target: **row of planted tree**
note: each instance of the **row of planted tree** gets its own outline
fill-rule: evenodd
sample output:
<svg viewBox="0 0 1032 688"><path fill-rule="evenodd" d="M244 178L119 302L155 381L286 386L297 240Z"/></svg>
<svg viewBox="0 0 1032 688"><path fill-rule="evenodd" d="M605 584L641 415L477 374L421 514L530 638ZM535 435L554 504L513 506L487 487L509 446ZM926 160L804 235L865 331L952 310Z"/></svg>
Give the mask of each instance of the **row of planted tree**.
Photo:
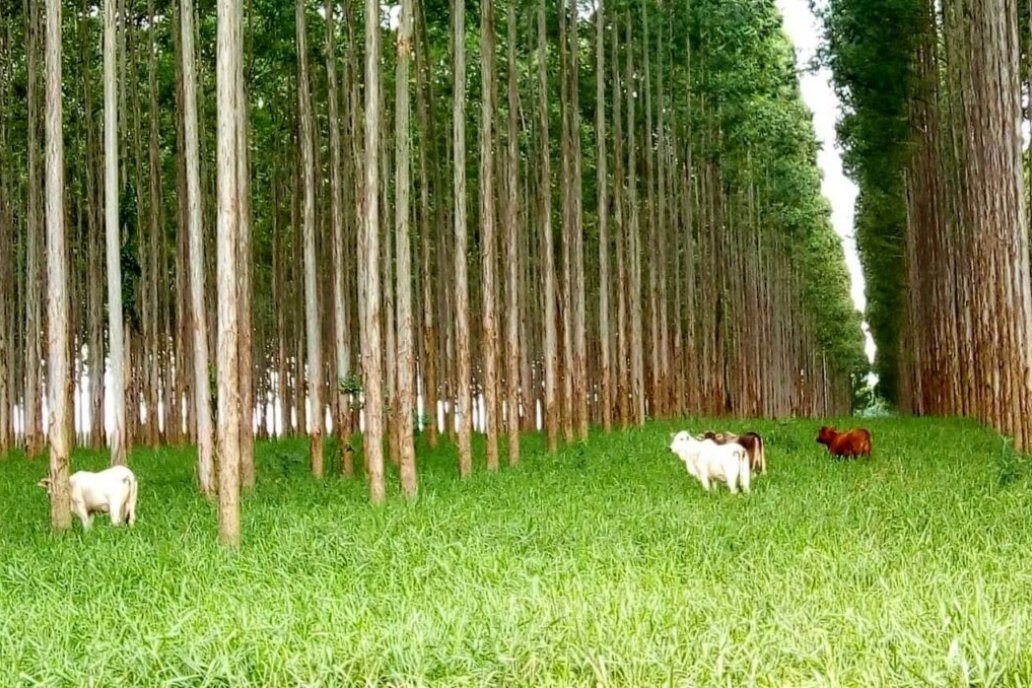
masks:
<svg viewBox="0 0 1032 688"><path fill-rule="evenodd" d="M826 17L830 63L851 111L840 130L853 174L860 187L857 215L858 240L869 289L871 330L879 348L876 363L882 393L906 411L921 414L970 415L1013 437L1019 450L1032 448L1032 298L1026 190L1023 180L1023 72L1032 86L1032 57L1026 69L1021 56L1029 56L1028 8L1013 0L964 0L942 4L926 0L833 0Z"/></svg>
<svg viewBox="0 0 1032 688"><path fill-rule="evenodd" d="M592 423L607 429L682 414L776 416L846 412L864 367L859 317L850 304L843 255L822 197L811 120L799 97L793 57L773 2L607 3L601 6L519 2L440 6L432 0L389 6L331 3L219 0L217 9L180 2L113 0L105 5L48 0L46 23L33 0L0 14L0 250L0 382L0 455L19 443L33 456L44 448L42 381L53 381L48 416L60 405L80 420L80 442L112 446L113 461L124 461L129 444L198 442L200 487L216 492L212 417L217 418L219 467L239 466L244 488L254 484L253 435L308 433L314 473L324 474L322 435L328 426L341 437L341 471L352 472L351 435L361 428L372 499L384 498L381 446L400 464L403 493L416 494L413 433L418 424L433 445L441 428L458 439L460 473L470 472L472 421L487 434L486 466L498 467L500 435L507 434L507 461L519 460L519 432L543 428L550 447L585 437ZM57 106L40 94L41 25L63 29L50 49L64 49L62 155L49 146L45 168L62 170L61 194L41 176L41 123ZM41 299L71 293L66 332L67 376L55 366L54 307ZM46 259L68 263L62 285L44 271L44 227L67 239L67 249L47 243ZM114 408L114 424L105 429L104 407ZM110 383L95 384L106 367Z"/></svg>

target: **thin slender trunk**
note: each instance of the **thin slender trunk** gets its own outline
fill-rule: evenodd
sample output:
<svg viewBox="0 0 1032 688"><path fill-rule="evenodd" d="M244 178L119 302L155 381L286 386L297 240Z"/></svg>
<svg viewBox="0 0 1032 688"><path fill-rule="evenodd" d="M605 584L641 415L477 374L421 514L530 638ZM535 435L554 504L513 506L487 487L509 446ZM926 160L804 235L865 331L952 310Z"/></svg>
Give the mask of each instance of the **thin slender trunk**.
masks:
<svg viewBox="0 0 1032 688"><path fill-rule="evenodd" d="M548 452L553 453L557 450L559 424L556 395L558 358L556 323L556 294L551 199L551 165L549 133L548 98L546 14L544 0L538 9L538 46L540 138L541 163L540 204L540 221L543 235L544 309L544 415Z"/></svg>
<svg viewBox="0 0 1032 688"><path fill-rule="evenodd" d="M304 0L296 0L296 24L298 67L298 112L300 127L303 182L303 204L302 219L306 337L307 345L307 393L310 405L307 431L309 435L312 472L317 479L324 476L322 400L322 353L315 238L316 228L315 205L315 177L316 169L313 113L311 109Z"/></svg>
<svg viewBox="0 0 1032 688"><path fill-rule="evenodd" d="M29 23L27 30L27 93L29 117L28 122L28 193L26 281L25 340L24 427L26 451L29 457L36 457L43 451L41 394L40 390L42 349L41 332L43 326L40 300L43 294L40 263L42 250L43 220L40 207L39 134L38 124L40 117L38 86L39 21L37 0L26 0L27 6L26 16Z"/></svg>
<svg viewBox="0 0 1032 688"><path fill-rule="evenodd" d="M15 304L10 270L14 259L14 227L11 191L7 174L0 178L0 255L8 257L0 265L0 460L6 459L13 446L13 387L12 383L13 363L13 341L14 333L10 326ZM9 92L12 73L12 49L8 27L8 19L4 18L0 23L0 168L7 170L9 145L8 134L8 108L12 104Z"/></svg>
<svg viewBox="0 0 1032 688"><path fill-rule="evenodd" d="M507 373L506 377L507 399L508 461L511 466L519 463L520 445L519 408L522 400L532 399L528 389L521 385L520 375L521 347L519 334L520 314L520 295L519 272L520 266L518 220L518 174L519 170L517 108L516 16L515 3L509 2L507 19L507 46L508 108L506 174L506 207L505 230L506 234L507 296Z"/></svg>
<svg viewBox="0 0 1032 688"><path fill-rule="evenodd" d="M415 498L417 490L416 460L413 440L414 429L415 389L414 331L412 301L409 194L410 190L409 71L411 58L413 27L413 0L402 0L401 20L397 41L395 125L396 163L396 213L395 218L397 273L397 397L396 406L399 448L401 488L404 497Z"/></svg>
<svg viewBox="0 0 1032 688"><path fill-rule="evenodd" d="M570 226L572 233L573 300L573 403L575 432L578 439L586 441L589 429L587 366L586 311L586 288L583 239L582 164L582 148L580 132L580 116L579 93L580 88L579 67L578 9L576 0L571 0L570 7L568 75L570 80L570 131L572 150Z"/></svg>
<svg viewBox="0 0 1032 688"><path fill-rule="evenodd" d="M326 29L326 51L328 106L328 122L330 133L330 215L332 250L334 329L334 417L340 448L340 458L343 475L352 475L350 412L348 398L342 389L350 374L349 326L345 296L345 261L343 205L341 171L342 166L338 100L337 67L337 57L335 43L335 8L333 0L326 0L325 7Z"/></svg>
<svg viewBox="0 0 1032 688"><path fill-rule="evenodd" d="M152 448L159 444L159 392L160 382L159 319L158 290L160 278L158 270L159 258L160 201L161 187L158 145L156 50L155 31L148 30L148 133L149 231L148 307L150 312L149 326L145 336L147 353L144 364L148 366L147 403L147 441ZM154 25L154 0L148 0L148 19L150 27Z"/></svg>
<svg viewBox="0 0 1032 688"><path fill-rule="evenodd" d="M238 336L238 373L240 377L240 480L241 488L248 491L253 490L256 480L254 460L254 407L252 286L251 193L250 156L248 143L249 129L248 103L241 57L241 72L236 84L236 96L239 120L237 131L237 159L238 193L240 201L237 236L239 277L237 282L239 323ZM253 21L253 9L250 13Z"/></svg>
<svg viewBox="0 0 1032 688"><path fill-rule="evenodd" d="M218 498L219 540L222 545L235 548L240 545L240 432L239 321L237 271L241 201L239 183L239 129L242 125L242 103L238 102L238 80L242 79L242 9L240 0L218 0L217 5L217 185L218 203L217 226L217 252L218 336L217 340L219 493Z"/></svg>
<svg viewBox="0 0 1032 688"><path fill-rule="evenodd" d="M626 237L624 207L624 169L622 95L618 49L619 31L615 21L611 30L612 42L611 78L613 83L614 131L614 209L617 276L617 402L616 406L621 426L627 428L630 422L630 366L627 324L627 296L628 292L627 261L625 257Z"/></svg>
<svg viewBox="0 0 1032 688"><path fill-rule="evenodd" d="M365 154L364 165L365 181L362 199L363 213L363 250L361 260L364 265L361 277L365 286L363 291L364 303L362 310L362 349L365 405L364 453L372 503L381 503L385 497L383 467L383 399L382 378L380 252L379 241L379 153L381 129L380 114L380 79L379 68L380 54L379 5L367 2L365 9L365 43L366 49L365 72Z"/></svg>
<svg viewBox="0 0 1032 688"><path fill-rule="evenodd" d="M416 59L417 114L419 122L420 212L419 211L422 269L423 343L423 357L420 364L424 382L423 388L426 411L429 422L427 428L428 444L433 447L437 446L438 436L438 337L434 316L435 312L434 304L437 293L431 267L434 263L434 243L431 236L430 181L428 170L428 139L431 135L429 118L427 72L429 68L423 47L426 41L425 35L417 42ZM440 190L436 175L434 190Z"/></svg>
<svg viewBox="0 0 1032 688"><path fill-rule="evenodd" d="M498 470L498 434L499 420L496 412L499 407L498 395L496 297L495 275L496 245L496 216L494 140L495 118L495 35L492 0L483 0L480 11L481 17L480 38L482 94L481 101L480 146L480 207L482 282L482 353L487 470Z"/></svg>
<svg viewBox="0 0 1032 688"><path fill-rule="evenodd" d="M113 417L109 438L112 465L126 464L128 450L126 400L125 352L122 297L121 249L119 222L119 158L116 104L116 35L115 0L105 0L104 41L104 114L105 162L105 215L107 258L109 365L111 383L110 392Z"/></svg>
<svg viewBox="0 0 1032 688"><path fill-rule="evenodd" d="M466 101L465 0L452 0L453 88L453 160L455 293L455 331L457 362L455 400L455 411L459 440L459 470L461 478L469 476L472 470L472 395L471 391L472 377L470 354L470 313L467 260L468 233L467 222L466 155Z"/></svg>
<svg viewBox="0 0 1032 688"><path fill-rule="evenodd" d="M71 529L69 462L73 441L73 409L69 407L67 391L70 380L69 306L67 253L64 220L64 147L63 140L61 6L60 0L46 0L46 198L48 305L48 366L50 431L51 528L59 532Z"/></svg>
<svg viewBox="0 0 1032 688"><path fill-rule="evenodd" d="M595 38L596 60L595 70L596 82L596 126L598 209L597 214L599 241L599 326L600 362L600 404L603 430L609 433L612 423L612 405L609 320L609 305L608 206L607 167L604 60L605 46L604 21L604 5L600 0L596 12L596 34Z"/></svg>
<svg viewBox="0 0 1032 688"><path fill-rule="evenodd" d="M638 425L643 425L645 421L644 359L642 335L641 261L638 198L637 194L636 125L634 113L633 64L633 44L631 40L630 18L628 16L627 44L628 126L629 162L629 204L630 208L629 249L631 292L630 296L631 322L631 374L634 422Z"/></svg>
<svg viewBox="0 0 1032 688"><path fill-rule="evenodd" d="M575 374L573 318L573 295L574 283L572 259L572 246L575 240L572 203L573 187L572 115L570 102L569 55L567 48L567 26L568 20L565 5L560 3L559 11L560 101L562 118L561 123L561 209L561 302L560 309L562 332L562 390L561 409L563 437L566 442L574 440L574 378Z"/></svg>
<svg viewBox="0 0 1032 688"><path fill-rule="evenodd" d="M215 493L214 459L207 321L204 295L205 291L203 222L199 169L198 121L194 53L193 0L181 0L181 30L183 73L183 92L187 195L187 224L189 241L190 297L190 329L192 334L194 374L194 407L198 452L198 481L202 493L210 497Z"/></svg>

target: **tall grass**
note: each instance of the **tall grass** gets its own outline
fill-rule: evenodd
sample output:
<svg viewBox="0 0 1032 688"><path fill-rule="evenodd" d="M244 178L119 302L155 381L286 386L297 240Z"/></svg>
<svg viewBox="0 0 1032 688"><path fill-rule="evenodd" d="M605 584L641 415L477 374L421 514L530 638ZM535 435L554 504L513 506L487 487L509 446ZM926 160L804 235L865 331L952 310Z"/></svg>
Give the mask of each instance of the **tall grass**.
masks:
<svg viewBox="0 0 1032 688"><path fill-rule="evenodd" d="M310 478L304 441L258 446L259 487L243 504L244 546L235 555L217 548L215 512L194 490L191 450L136 450L131 459L140 481L139 522L133 531L113 529L102 516L90 534L50 535L45 495L34 485L47 466L15 457L0 467L0 686L749 686L1032 685L1032 483L998 437L967 422L882 419L869 421L876 450L872 462L832 462L814 442L818 422L758 423L768 442L769 476L756 478L752 495L705 494L666 448L671 430L719 427L720 423L659 424L592 440L547 458L538 437L527 438L523 464L490 476L481 466L469 481L457 480L455 451L420 448L420 499L410 505L396 496L381 508L368 505L363 481ZM106 457L84 452L74 456L74 468L101 467Z"/></svg>

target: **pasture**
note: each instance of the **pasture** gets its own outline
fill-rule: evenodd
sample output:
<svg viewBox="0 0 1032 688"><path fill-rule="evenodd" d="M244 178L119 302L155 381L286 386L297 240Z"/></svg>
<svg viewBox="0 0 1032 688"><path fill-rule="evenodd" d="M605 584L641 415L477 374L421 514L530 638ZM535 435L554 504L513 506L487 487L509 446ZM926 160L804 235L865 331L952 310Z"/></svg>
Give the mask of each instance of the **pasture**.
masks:
<svg viewBox="0 0 1032 688"><path fill-rule="evenodd" d="M884 419L870 422L875 452L872 461L833 462L815 441L818 421L657 423L544 455L539 437L527 438L522 465L488 475L480 453L472 480L457 479L454 448L419 449L420 498L413 504L398 498L395 473L386 506L369 506L363 479L314 481L307 469L307 440L257 445L259 486L243 503L243 546L236 554L217 547L215 510L193 487L193 451L136 449L131 460L139 479L139 520L134 531L112 529L102 515L91 533L56 536L49 531L47 499L36 485L47 463L15 457L0 466L0 685L7 686L763 686L1032 685L1032 481L996 435L966 421ZM707 495L667 448L671 431L683 428L759 429L766 441L770 475L757 477L749 497L729 495L724 486ZM107 456L82 452L73 456L73 469L103 466Z"/></svg>

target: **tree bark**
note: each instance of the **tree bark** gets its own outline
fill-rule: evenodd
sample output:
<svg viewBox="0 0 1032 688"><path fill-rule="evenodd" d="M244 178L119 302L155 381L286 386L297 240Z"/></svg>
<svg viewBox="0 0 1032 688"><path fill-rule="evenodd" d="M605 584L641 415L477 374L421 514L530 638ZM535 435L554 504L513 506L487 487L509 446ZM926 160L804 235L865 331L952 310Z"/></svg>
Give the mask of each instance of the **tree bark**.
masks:
<svg viewBox="0 0 1032 688"><path fill-rule="evenodd" d="M193 0L181 0L181 30L183 73L183 93L187 194L187 224L189 241L190 297L190 312L194 371L194 407L198 452L198 481L202 493L210 497L215 494L214 458L207 323L205 300L205 271L202 203L199 172L199 152L196 74L194 60L194 19Z"/></svg>
<svg viewBox="0 0 1032 688"><path fill-rule="evenodd" d="M576 0L571 0L570 7L568 75L570 82L570 131L572 150L571 189L571 209L570 226L572 231L573 295L573 406L576 437L583 442L587 440L589 430L586 321L586 282L585 278L582 186L583 180L579 93L580 88L579 67L578 9Z"/></svg>
<svg viewBox="0 0 1032 688"><path fill-rule="evenodd" d="M421 40L417 41L416 55L417 113L419 122L420 210L420 231L422 270L423 343L423 357L421 361L421 371L423 375L423 391L428 424L426 429L429 447L436 447L438 440L438 407L439 403L438 364L438 334L434 317L435 311L434 303L437 297L432 270L434 263L434 243L431 236L430 177L428 170L428 149L433 139L429 118L427 74L429 67L425 47L426 37L424 33ZM434 175L435 191L440 191L439 177Z"/></svg>
<svg viewBox="0 0 1032 688"><path fill-rule="evenodd" d="M539 105L541 148L540 219L543 234L544 312L544 416L548 452L553 453L557 450L559 423L556 397L558 356L556 325L556 294L552 224L551 187L552 181L549 130L546 15L544 0L538 9L538 31Z"/></svg>
<svg viewBox="0 0 1032 688"><path fill-rule="evenodd" d="M324 476L322 397L322 353L315 238L316 229L315 206L315 181L316 165L315 136L309 84L306 26L304 0L296 0L296 27L299 79L298 84L299 114L303 176L303 207L302 216L305 310L307 353L307 395L310 403L308 429L312 472L317 479Z"/></svg>
<svg viewBox="0 0 1032 688"><path fill-rule="evenodd" d="M637 158L636 125L634 113L634 98L633 78L634 72L630 20L628 16L627 39L627 70L628 104L627 108L629 159L629 204L630 216L628 252L630 263L630 295L629 299L631 314L631 378L634 422L639 426L644 425L646 414L646 399L644 385L644 358L642 330L642 293L640 239L637 181Z"/></svg>
<svg viewBox="0 0 1032 688"><path fill-rule="evenodd" d="M364 282L362 317L362 350L365 404L365 431L363 441L371 502L380 503L385 499L383 467L383 394L382 385L380 253L379 240L379 153L381 129L380 114L380 53L379 6L375 3L365 3L365 43L366 49L365 72L365 155L364 164L365 182L362 200L363 212L363 272L360 276Z"/></svg>
<svg viewBox="0 0 1032 688"><path fill-rule="evenodd" d="M516 22L515 3L509 2L507 18L507 46L508 108L506 173L506 207L505 230L506 234L507 298L506 350L507 362L506 386L507 392L506 408L508 436L508 465L517 465L520 457L520 400L532 399L526 388L521 385L520 374L521 350L519 334L520 312L520 295L519 272L520 266L518 218L518 170L519 163L517 111L518 107L516 47Z"/></svg>
<svg viewBox="0 0 1032 688"><path fill-rule="evenodd" d="M352 472L350 410L348 397L342 389L350 374L349 325L345 292L345 258L343 205L341 171L342 167L338 99L337 68L337 57L335 43L334 0L326 0L325 6L326 24L326 51L328 106L328 122L330 133L330 215L332 250L334 329L334 418L338 437L342 473L349 476Z"/></svg>
<svg viewBox="0 0 1032 688"><path fill-rule="evenodd" d="M457 362L454 418L458 427L459 449L459 472L461 477L468 477L472 470L472 394L471 390L472 374L470 355L470 314L467 260L468 232L467 223L466 156L466 72L465 39L465 0L453 0L452 16L453 80L453 173L455 289L455 333Z"/></svg>
<svg viewBox="0 0 1032 688"><path fill-rule="evenodd" d="M401 487L404 497L415 498L417 490L416 459L413 441L414 430L415 392L414 328L413 324L410 231L410 186L409 71L412 49L413 23L413 0L402 0L400 25L397 37L395 124L396 168L396 207L395 216L397 275L396 295L397 317L397 394L396 407L398 430Z"/></svg>
<svg viewBox="0 0 1032 688"><path fill-rule="evenodd" d="M73 409L69 407L67 389L70 381L68 265L64 221L64 146L63 141L61 0L46 0L46 156L48 317L48 363L50 440L51 524L53 530L60 532L71 528L69 464L73 438Z"/></svg>
<svg viewBox="0 0 1032 688"><path fill-rule="evenodd" d="M495 271L496 249L496 216L494 140L495 118L495 33L492 0L483 0L480 7L481 21L480 32L481 76L480 171L480 211L482 279L482 353L487 469L498 470L498 434L499 420L496 412L499 407L498 391L497 330Z"/></svg>
<svg viewBox="0 0 1032 688"><path fill-rule="evenodd" d="M237 279L241 203L238 171L239 129L242 125L242 103L238 102L238 80L242 79L242 9L240 0L217 0L217 179L218 183L217 246L218 337L217 346L218 408L219 542L226 547L237 548L240 543L240 434L239 319Z"/></svg>
<svg viewBox="0 0 1032 688"><path fill-rule="evenodd" d="M119 220L119 163L116 76L116 33L115 0L105 0L104 41L104 113L105 161L105 217L107 256L109 367L111 383L110 394L113 419L109 434L111 465L124 465L127 460L128 447L126 401L125 353L122 296L121 247Z"/></svg>
<svg viewBox="0 0 1032 688"><path fill-rule="evenodd" d="M610 310L609 301L608 212L608 194L605 95L605 63L604 4L600 1L595 12L596 30L595 42L596 58L595 72L596 80L596 157L598 200L597 216L599 239L599 333L600 359L599 374L601 418L604 432L610 432L612 424L612 406L609 317Z"/></svg>
<svg viewBox="0 0 1032 688"><path fill-rule="evenodd" d="M38 123L41 119L38 90L38 69L39 39L38 0L27 0L27 49L28 149L28 192L26 282L25 341L24 424L26 452L30 458L36 457L43 451L41 395L40 391L42 347L41 334L42 324L41 299L43 294L40 264L42 250L43 220L40 207L39 138Z"/></svg>

